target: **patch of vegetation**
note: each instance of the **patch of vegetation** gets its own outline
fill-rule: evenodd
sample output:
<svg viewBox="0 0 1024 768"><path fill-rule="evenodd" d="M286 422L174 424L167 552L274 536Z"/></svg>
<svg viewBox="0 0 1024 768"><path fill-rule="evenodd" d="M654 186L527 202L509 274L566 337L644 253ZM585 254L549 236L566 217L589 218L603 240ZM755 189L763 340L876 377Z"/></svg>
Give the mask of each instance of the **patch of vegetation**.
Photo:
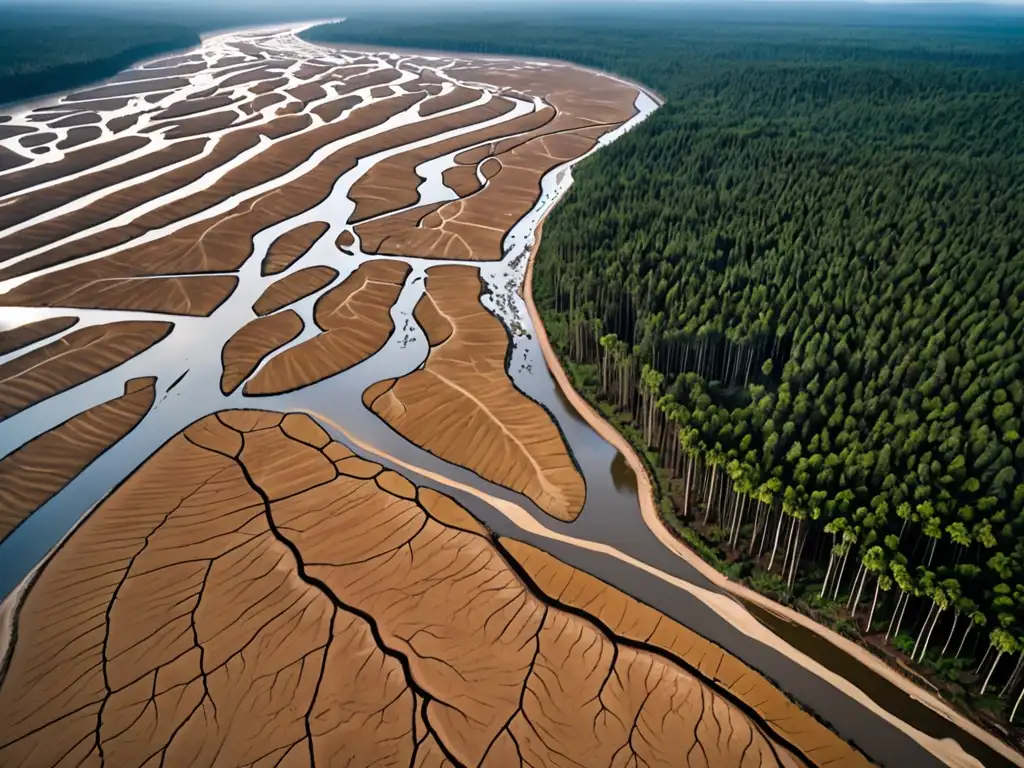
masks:
<svg viewBox="0 0 1024 768"><path fill-rule="evenodd" d="M163 23L136 21L88 15L71 11L52 13L19 9L5 9L3 22L0 26L0 102L21 100L72 88L111 76L137 61L163 53L196 46L200 41L197 33L191 29Z"/></svg>

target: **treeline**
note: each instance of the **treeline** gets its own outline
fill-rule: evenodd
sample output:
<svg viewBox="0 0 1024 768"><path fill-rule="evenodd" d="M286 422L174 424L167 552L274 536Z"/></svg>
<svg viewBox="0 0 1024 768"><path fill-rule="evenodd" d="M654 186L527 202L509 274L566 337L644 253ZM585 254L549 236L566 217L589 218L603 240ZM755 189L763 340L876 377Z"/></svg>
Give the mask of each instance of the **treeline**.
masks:
<svg viewBox="0 0 1024 768"><path fill-rule="evenodd" d="M1024 94L1021 25L977 23L968 30L760 27L643 18L591 18L554 25L527 23L357 21L314 31L314 37L430 48L559 57L624 73L657 88L669 102L642 125L580 166L572 190L547 222L535 272L535 293L551 335L579 377L626 415L669 476L677 514L730 559L769 576L760 580L819 607L843 605L859 627L979 692L1019 699L1024 689L1024 444L1020 436L1024 394Z"/></svg>
<svg viewBox="0 0 1024 768"><path fill-rule="evenodd" d="M34 12L18 9L6 9L0 27L0 104L18 101L73 88L112 76L135 62L164 53L199 45L200 39L196 31L174 25L107 18L66 11L55 13Z"/></svg>

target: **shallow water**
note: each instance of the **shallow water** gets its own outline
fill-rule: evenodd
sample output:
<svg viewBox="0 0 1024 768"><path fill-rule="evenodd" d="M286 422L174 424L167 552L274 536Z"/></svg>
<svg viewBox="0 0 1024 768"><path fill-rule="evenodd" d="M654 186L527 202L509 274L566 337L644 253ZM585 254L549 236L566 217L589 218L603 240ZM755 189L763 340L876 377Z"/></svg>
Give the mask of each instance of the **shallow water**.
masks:
<svg viewBox="0 0 1024 768"><path fill-rule="evenodd" d="M391 313L396 332L376 355L343 373L299 391L271 397L245 397L240 388L227 398L220 393L221 349L230 337L254 317L250 307L267 286L284 275L260 276L260 264L270 244L283 233L309 221L328 221L332 225L315 246L283 274L322 264L340 271L332 284L291 306L302 318L306 328L286 349L318 334L312 315L315 301L364 262L386 257L363 254L356 240L350 257L341 257L333 245L355 207L347 195L352 184L382 159L444 138L513 119L539 107L536 102L520 101L513 111L497 119L369 156L335 182L332 193L320 204L255 236L253 253L238 274L240 287L207 319L138 312L44 309L0 309L0 329L47 317L73 313L81 319L75 329L119 319L173 320L176 329L166 340L111 371L18 414L0 424L0 457L83 410L122 394L125 380L158 375L157 401L143 422L0 543L0 595L7 595L88 512L166 441L200 417L225 409L246 407L317 414L335 439L352 444L349 438L411 465L518 504L551 532L607 545L666 574L713 593L718 589L663 545L641 520L636 478L623 456L587 424L563 395L548 370L520 292L536 225L572 183L572 162L546 173L537 205L506 234L501 262L456 262L401 258L412 270ZM488 289L483 303L503 321L512 341L507 370L516 387L545 407L562 432L585 479L587 492L584 510L573 524L555 521L522 495L490 483L467 469L446 462L403 439L361 404L362 391L379 380L403 376L419 367L427 357L427 342L412 313L424 290L426 269L444 263L476 264ZM757 610L753 613L784 642L781 651L748 636L707 604L652 573L615 558L524 531L479 498L413 474L412 481L450 493L498 534L523 539L639 598L716 643L754 667L881 764L927 766L941 763L910 737L795 661L786 651L786 642L854 683L893 715L937 738L952 737L988 767L1008 762L893 686L815 634ZM306 162L273 183L248 190L202 213L203 219L306 172L332 152L355 141L416 119L415 107L377 127L322 147ZM442 173L455 164L453 153L420 165L419 204L454 199L454 192L443 184ZM268 48L311 57L339 56L299 41L289 30L266 43ZM634 120L602 138L595 152L647 117L658 105L647 93L638 92ZM160 204L205 186L249 157L245 154L202 182L159 199ZM205 41L203 51L208 62L226 54L222 44L230 35ZM165 102L208 88L212 77L199 74L182 94L168 96ZM156 239L193 221L188 219L144 236L132 244ZM70 212L96 198L87 196L46 215ZM53 149L33 162L57 160L60 151ZM2 293L28 278L16 278L0 284ZM27 109L15 110L12 125L27 119ZM54 341L51 337L8 357ZM370 102L369 87L358 94ZM111 249L75 262L107 255ZM491 98L486 92L475 105Z"/></svg>

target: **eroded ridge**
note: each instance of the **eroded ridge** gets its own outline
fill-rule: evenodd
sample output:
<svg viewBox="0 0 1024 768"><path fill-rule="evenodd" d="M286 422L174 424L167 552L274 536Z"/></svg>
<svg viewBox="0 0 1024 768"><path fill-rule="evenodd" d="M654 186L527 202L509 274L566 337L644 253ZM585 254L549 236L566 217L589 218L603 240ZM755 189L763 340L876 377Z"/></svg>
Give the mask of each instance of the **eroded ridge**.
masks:
<svg viewBox="0 0 1024 768"><path fill-rule="evenodd" d="M449 462L469 468L483 478L525 494L543 510L561 520L574 520L582 510L586 493L584 481L559 430L545 409L514 387L506 372L505 359L510 341L505 327L479 302L483 285L477 267L454 265L432 267L427 271L426 293L415 312L432 346L424 366L401 379L378 382L364 393L364 403L405 438Z"/></svg>
<svg viewBox="0 0 1024 768"><path fill-rule="evenodd" d="M306 415L231 410L204 418L171 440L90 515L44 567L19 608L16 637L0 685L0 764L13 766L96 765L433 765L498 767L562 765L756 767L825 765L759 722L744 692L722 690L669 651L626 638L611 623L536 590L519 569L533 564L519 547L520 565L502 555L489 533L454 501L349 452ZM622 602L613 589L592 599L598 607ZM831 765L864 765L853 753L832 758Z"/></svg>
<svg viewBox="0 0 1024 768"><path fill-rule="evenodd" d="M391 311L411 269L405 263L385 260L376 260L363 263L341 283L318 298L314 308L314 319L321 333L281 352L270 359L243 388L246 395L272 395L300 389L340 373L369 358L384 346L394 329Z"/></svg>

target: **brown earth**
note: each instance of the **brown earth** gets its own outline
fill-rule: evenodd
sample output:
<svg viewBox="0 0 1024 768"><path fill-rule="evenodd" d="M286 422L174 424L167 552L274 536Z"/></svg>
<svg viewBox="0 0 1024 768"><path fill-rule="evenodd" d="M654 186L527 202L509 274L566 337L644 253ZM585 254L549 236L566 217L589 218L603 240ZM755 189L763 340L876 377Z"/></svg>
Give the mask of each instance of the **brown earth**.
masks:
<svg viewBox="0 0 1024 768"><path fill-rule="evenodd" d="M137 136L126 136L70 152L60 161L30 168L5 175L0 178L0 195L6 195L74 174L116 159L149 144L149 139Z"/></svg>
<svg viewBox="0 0 1024 768"><path fill-rule="evenodd" d="M443 183L461 197L465 198L479 191L482 187L477 176L477 164L458 164L444 171L442 175ZM501 162L495 158L486 158L481 165L481 172L485 179L489 180L495 177L501 169Z"/></svg>
<svg viewBox="0 0 1024 768"><path fill-rule="evenodd" d="M405 96L370 105L353 111L345 121L322 126L277 141L244 165L234 168L210 186L192 195L173 201L137 218L131 224L105 230L91 237L47 250L17 265L14 272L5 270L0 277L13 276L125 243L146 231L174 223L262 183L269 182L298 166L324 145L377 125L416 103L420 97ZM288 197L283 206L295 214L309 207L317 199L307 193L308 204L295 190L313 184L321 200L338 174L331 174L336 163L346 169L353 167L359 156L358 146L372 147L400 134L400 129L338 151L305 176L268 194ZM160 240L121 252L117 258L138 259L143 262L155 260L162 264L173 260L175 251L198 255L210 236L218 233L219 224L201 220ZM230 146L231 150L213 151L205 164L216 167L258 141L259 134L273 130L277 137L298 131L309 124L309 115L281 117L271 123L226 135L217 146ZM221 269L235 269L251 251L249 239L232 232L233 247L219 263L232 265ZM220 217L220 224L246 213L262 199L241 203L232 211ZM203 164L193 163L166 176L186 175L193 178ZM69 225L87 214L84 210L68 214ZM163 181L164 187L177 188L181 185L168 178ZM183 271L194 272L209 269L193 265ZM271 222L266 222L252 232L258 231ZM125 190L115 195L133 194Z"/></svg>
<svg viewBox="0 0 1024 768"><path fill-rule="evenodd" d="M24 126L4 126L0 125L0 140L11 138L22 135L33 133L36 129L32 127Z"/></svg>
<svg viewBox="0 0 1024 768"><path fill-rule="evenodd" d="M522 116L490 128L479 129L428 146L395 155L378 163L352 186L348 196L357 204L350 221L358 222L415 204L418 199L416 191L421 182L414 169L421 163L489 140L540 127L554 117L554 110L547 109ZM392 225L374 223L359 227L360 236L378 241L387 235ZM422 218L422 213L414 218Z"/></svg>
<svg viewBox="0 0 1024 768"><path fill-rule="evenodd" d="M313 245L329 228L329 224L325 222L311 222L299 226L278 237L270 246L261 266L261 274L265 276L279 273L284 271L290 267L310 249Z"/></svg>
<svg viewBox="0 0 1024 768"><path fill-rule="evenodd" d="M299 179L239 205L214 221L203 220L182 228L167 237L29 281L8 293L3 300L10 305L67 305L66 295L84 290L98 281L149 275L235 270L251 255L251 238L256 232L314 206L326 197L338 176L352 168L361 157L463 125L472 125L493 111L493 105L471 108L456 115L434 117L367 138L336 151ZM421 96L403 96L356 110L344 123L328 125L278 142L252 162L231 172L203 192L169 204L136 220L130 227L107 230L84 241L92 251L99 240L116 243L124 238L118 232L129 228L132 232L157 226L197 208L201 208L225 194L248 188L265 174L275 176L299 162L294 153L300 149L309 156L321 131L341 132L343 136L381 122L418 102ZM74 242L44 252L13 267L12 274L20 274L45 264L79 254L84 245ZM109 303L104 307L123 308ZM287 163L283 169L276 160ZM291 145L301 139L299 147Z"/></svg>
<svg viewBox="0 0 1024 768"><path fill-rule="evenodd" d="M246 114L254 114L269 106L285 100L285 95L279 93L263 94L252 101L239 105L239 109Z"/></svg>
<svg viewBox="0 0 1024 768"><path fill-rule="evenodd" d="M0 230L44 213L117 183L140 176L171 164L183 161L200 153L209 141L205 139L194 139L171 146L107 169L85 174L78 178L19 196L6 205L0 207ZM89 222L100 222L126 208L107 207L104 202L103 218L84 218L72 229L60 229L60 219L49 219L40 231L48 234L35 234L32 228L18 232L16 246L7 238L0 239L0 258L30 250L91 225ZM135 197L141 202L149 198L139 197L140 190L135 190ZM53 228L60 234L48 233Z"/></svg>
<svg viewBox="0 0 1024 768"><path fill-rule="evenodd" d="M304 80L308 80L323 74L333 69L333 64L322 64L304 63L295 73L295 77Z"/></svg>
<svg viewBox="0 0 1024 768"><path fill-rule="evenodd" d="M336 240L336 247L342 250L349 248L354 245L355 239L352 231L346 229L340 233Z"/></svg>
<svg viewBox="0 0 1024 768"><path fill-rule="evenodd" d="M447 265L428 269L426 295L416 310L417 320L422 322L432 348L423 367L401 379L378 383L364 393L364 404L407 439L448 462L468 468L485 479L527 495L541 509L559 520L572 521L582 512L586 491L584 481L550 415L539 405L516 389L506 373L505 360L509 339L504 326L478 301L483 287L477 267Z"/></svg>
<svg viewBox="0 0 1024 768"><path fill-rule="evenodd" d="M67 150L88 142L98 139L102 134L101 128L97 126L84 126L80 127L72 128L68 131L67 137L61 141L57 143L57 148L61 150Z"/></svg>
<svg viewBox="0 0 1024 768"><path fill-rule="evenodd" d="M19 167L28 163L29 159L5 147L0 147L0 171L8 171Z"/></svg>
<svg viewBox="0 0 1024 768"><path fill-rule="evenodd" d="M172 323L143 321L121 321L72 331L61 339L24 354L0 366L0 421L36 404L112 369L143 352L167 336L173 328Z"/></svg>
<svg viewBox="0 0 1024 768"><path fill-rule="evenodd" d="M363 250L393 255L451 259L496 261L502 258L502 242L509 229L532 208L539 196L541 177L550 170L589 151L596 142L596 137L610 129L606 125L538 137L521 144L500 155L501 166L492 183L470 198L449 202L425 216L417 227L408 227L408 219L391 221L393 217L382 217L356 229L365 243L383 237L386 241L386 248Z"/></svg>
<svg viewBox="0 0 1024 768"><path fill-rule="evenodd" d="M287 78L282 77L269 80L264 80L250 87L249 91L254 94L263 94L271 92L281 88L290 82Z"/></svg>
<svg viewBox="0 0 1024 768"><path fill-rule="evenodd" d="M205 175L259 144L261 134L277 138L301 131L309 125L309 116L280 117L266 124L240 130L220 137L215 148L204 157L169 171L152 180L113 192L85 207L22 231L0 243L0 257L5 258L50 244L84 229L105 222L142 204L202 179ZM255 159L221 178L220 183L199 193L168 203L133 220L130 224L109 228L85 238L74 240L43 251L19 264L0 271L0 278L26 274L41 268L124 244L152 229L166 226L244 190L245 168L253 172L253 184L261 180L259 161ZM110 169L109 180L125 179L124 170ZM207 139L193 139L187 142L195 147ZM209 222L200 222L198 226L204 230L209 227ZM264 169L264 173L272 173L272 169Z"/></svg>
<svg viewBox="0 0 1024 768"><path fill-rule="evenodd" d="M471 65L450 69L451 75L494 84L527 96L540 96L555 109L556 117L521 137L510 138L487 151L500 158L502 166L494 178L498 181L467 200L452 201L426 216L397 218L385 217L363 225L356 231L364 242L386 243L386 249L366 247L367 251L397 255L472 260L500 260L501 243L509 228L527 213L539 196L539 181L545 172L590 150L599 136L635 115L636 88L587 71L560 65L511 70L506 65L477 61Z"/></svg>
<svg viewBox="0 0 1024 768"><path fill-rule="evenodd" d="M120 440L142 420L152 406L155 398L155 378L129 380L126 384L124 395L89 409L35 438L0 460L0 543L19 525L76 477L101 454Z"/></svg>
<svg viewBox="0 0 1024 768"><path fill-rule="evenodd" d="M649 646L684 662L704 679L729 692L756 712L760 720L776 735L795 747L815 765L868 766L868 761L860 753L802 710L759 673L686 627L590 575L565 564L535 547L513 540L501 538L498 545L505 555L521 567L533 588L559 604L589 614L615 634L627 640Z"/></svg>
<svg viewBox="0 0 1024 768"><path fill-rule="evenodd" d="M410 270L406 263L378 260L363 263L339 285L327 292L317 300L314 310L314 320L323 333L286 350L268 361L255 376L246 383L244 391L247 395L272 395L300 389L340 373L370 357L384 346L394 329L390 313Z"/></svg>
<svg viewBox="0 0 1024 768"><path fill-rule="evenodd" d="M259 316L265 316L321 290L338 277L338 271L328 266L319 265L301 269L282 278L269 285L253 305L253 312Z"/></svg>
<svg viewBox="0 0 1024 768"><path fill-rule="evenodd" d="M108 122L108 126L113 133L118 133L126 130L137 122L141 116L140 112L111 118Z"/></svg>
<svg viewBox="0 0 1024 768"><path fill-rule="evenodd" d="M67 102L78 102L147 94L157 91L171 91L183 88L189 84L188 78L182 77L170 77L152 80L112 84L75 92L64 97Z"/></svg>
<svg viewBox="0 0 1024 768"><path fill-rule="evenodd" d="M5 355L43 339L64 331L75 325L79 319L75 317L54 317L28 323L12 329L0 332L0 356Z"/></svg>
<svg viewBox="0 0 1024 768"><path fill-rule="evenodd" d="M458 86L447 94L434 96L419 104L419 114L423 117L427 117L442 111L465 105L475 101L482 95L480 90Z"/></svg>
<svg viewBox="0 0 1024 768"><path fill-rule="evenodd" d="M49 143L57 137L57 134L52 132L44 132L40 131L23 137L19 141L20 145L25 148L32 148L41 146Z"/></svg>
<svg viewBox="0 0 1024 768"><path fill-rule="evenodd" d="M311 766L315 764L442 766L704 766L708 768L797 768L806 758L751 716L745 696L716 685L687 659L627 635L636 625L612 626L537 590L467 511L450 499L353 455L307 416L234 410L205 418L176 436L94 511L54 555L24 598L12 652L0 688L0 763L30 768L62 762L149 766L199 764ZM826 751L840 768L866 765L860 755ZM625 597L604 584L595 605L618 605Z"/></svg>
<svg viewBox="0 0 1024 768"><path fill-rule="evenodd" d="M178 119L209 111L220 110L233 104L236 100L229 96L214 96L206 98L199 98L186 100L175 103L154 115L154 120L165 120Z"/></svg>
<svg viewBox="0 0 1024 768"><path fill-rule="evenodd" d="M238 113L232 110L212 112L180 120L174 122L173 127L164 134L167 139L174 140L188 137L199 136L221 131L232 126L236 121L240 119Z"/></svg>
<svg viewBox="0 0 1024 768"><path fill-rule="evenodd" d="M107 82L116 83L132 82L140 80L156 80L161 78L196 74L208 70L205 62L200 61L177 66L155 69L134 69L125 71L112 78Z"/></svg>
<svg viewBox="0 0 1024 768"><path fill-rule="evenodd" d="M359 98L355 96L348 96L333 99L318 105L311 110L313 114L317 115L327 123L331 123L335 121L347 110L351 109L361 103Z"/></svg>
<svg viewBox="0 0 1024 768"><path fill-rule="evenodd" d="M69 277L62 272L33 281L27 297L19 287L0 295L0 306L33 306L156 312L188 316L209 316L232 294L238 283L236 276L196 276L112 277L117 271L115 266L93 262L74 269L75 277L89 274L90 267L97 265L96 269L109 268L94 279L83 278L80 282L62 282L61 277Z"/></svg>
<svg viewBox="0 0 1024 768"><path fill-rule="evenodd" d="M72 115L50 124L53 128L73 127L82 126L103 122L101 116L93 112L86 112Z"/></svg>
<svg viewBox="0 0 1024 768"><path fill-rule="evenodd" d="M303 321L293 310L287 310L267 317L260 317L250 322L233 335L225 345L222 351L222 361L223 371L220 385L223 394L227 395L234 391L259 365L264 358L279 348L295 339L303 331Z"/></svg>

